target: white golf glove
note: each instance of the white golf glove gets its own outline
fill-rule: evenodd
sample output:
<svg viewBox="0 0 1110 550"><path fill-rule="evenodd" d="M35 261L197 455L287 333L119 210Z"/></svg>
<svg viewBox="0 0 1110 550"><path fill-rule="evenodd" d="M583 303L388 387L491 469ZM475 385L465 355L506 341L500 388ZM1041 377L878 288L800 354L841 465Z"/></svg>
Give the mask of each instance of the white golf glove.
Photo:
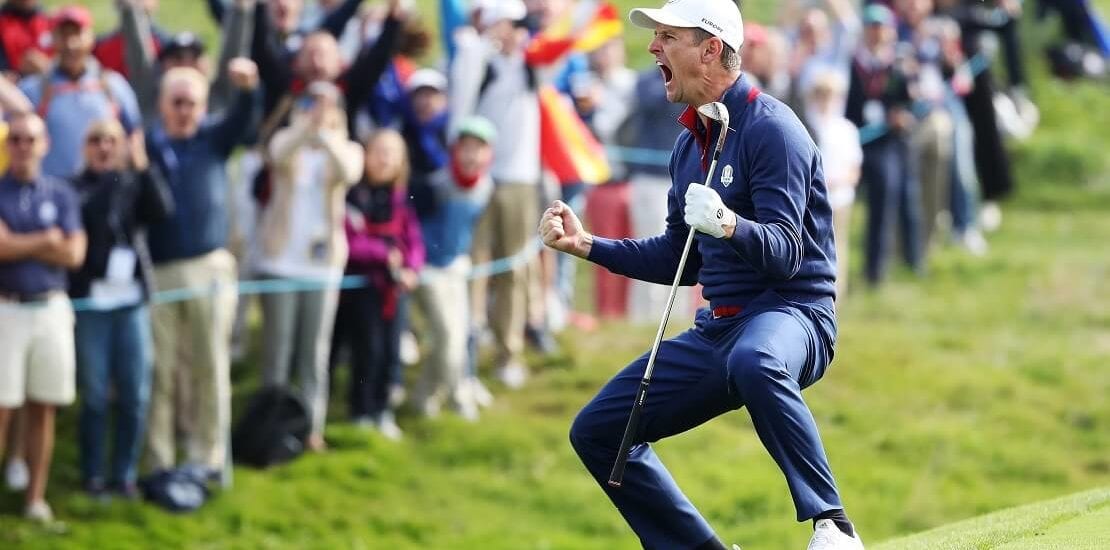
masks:
<svg viewBox="0 0 1110 550"><path fill-rule="evenodd" d="M735 226L736 218L734 213L726 207L716 191L699 183L690 183L685 196L684 220L693 229L717 238L722 238L726 235L725 226Z"/></svg>

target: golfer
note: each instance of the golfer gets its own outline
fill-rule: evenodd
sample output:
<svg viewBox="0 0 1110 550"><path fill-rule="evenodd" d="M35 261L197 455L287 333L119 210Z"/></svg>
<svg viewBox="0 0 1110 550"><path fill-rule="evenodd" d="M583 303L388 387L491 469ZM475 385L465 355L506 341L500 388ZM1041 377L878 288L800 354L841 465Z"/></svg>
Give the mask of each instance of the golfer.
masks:
<svg viewBox="0 0 1110 550"><path fill-rule="evenodd" d="M719 549L726 548L678 486L648 443L682 432L729 411L746 406L760 439L784 474L800 521L815 521L809 550L861 549L863 545L847 518L813 417L800 392L821 378L832 358L836 334L834 299L836 263L830 210L819 151L794 113L787 106L757 89L741 73L739 52L743 39L742 15L732 0L670 0L660 9L633 9L631 23L655 31L649 49L662 73L668 101L689 105L678 121L686 129L675 142L670 161L671 184L666 232L653 238L613 240L588 234L571 208L557 201L543 215L539 230L546 246L595 262L615 273L658 284L672 283L689 230L698 232L681 280L683 285L701 284L710 307L698 311L694 327L660 345L653 378L622 484L618 489L606 484L648 359L646 354L618 373L578 415L569 431L572 446L647 549ZM697 113L699 105L720 101L732 118L727 129ZM719 133L727 131L718 167L708 187L703 184Z"/></svg>

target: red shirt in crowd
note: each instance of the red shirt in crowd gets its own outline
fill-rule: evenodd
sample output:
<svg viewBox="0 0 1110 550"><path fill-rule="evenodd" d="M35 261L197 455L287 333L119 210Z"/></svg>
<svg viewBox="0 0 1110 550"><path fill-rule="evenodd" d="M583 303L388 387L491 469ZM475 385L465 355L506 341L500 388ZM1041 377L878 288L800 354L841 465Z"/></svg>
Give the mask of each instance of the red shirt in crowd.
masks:
<svg viewBox="0 0 1110 550"><path fill-rule="evenodd" d="M37 50L49 56L52 55L50 28L50 19L41 9L25 10L6 5L0 8L0 71L8 71L19 72L25 55L31 49Z"/></svg>

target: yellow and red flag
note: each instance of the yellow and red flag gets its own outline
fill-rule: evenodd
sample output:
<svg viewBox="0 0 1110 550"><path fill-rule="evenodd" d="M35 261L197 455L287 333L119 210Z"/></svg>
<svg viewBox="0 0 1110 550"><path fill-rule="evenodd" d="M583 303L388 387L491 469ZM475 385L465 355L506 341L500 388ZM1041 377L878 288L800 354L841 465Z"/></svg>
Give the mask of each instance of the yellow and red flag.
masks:
<svg viewBox="0 0 1110 550"><path fill-rule="evenodd" d="M552 171L561 183L577 182L600 184L609 180L611 173L605 149L578 115L571 100L546 84L538 92L541 117L541 157L545 168ZM570 52L590 52L622 33L622 22L615 7L610 2L601 2L589 21L576 26L570 15L557 22L533 39L525 53L526 62L533 66L552 65Z"/></svg>
<svg viewBox="0 0 1110 550"><path fill-rule="evenodd" d="M578 182L589 184L600 184L609 180L611 172L604 147L595 137L579 116L569 98L561 94L553 86L545 85L538 90L541 120L541 157L544 167L553 172L561 183Z"/></svg>

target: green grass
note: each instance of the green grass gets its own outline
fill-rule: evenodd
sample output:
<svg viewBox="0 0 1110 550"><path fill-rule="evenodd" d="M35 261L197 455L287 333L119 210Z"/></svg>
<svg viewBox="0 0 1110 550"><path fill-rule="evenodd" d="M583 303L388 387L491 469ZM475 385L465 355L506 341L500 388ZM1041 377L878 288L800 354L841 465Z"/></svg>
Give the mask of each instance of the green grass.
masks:
<svg viewBox="0 0 1110 550"><path fill-rule="evenodd" d="M955 523L917 535L890 541L879 546L877 550L973 550L985 548L996 548L1000 550L1101 550L1110 540L1110 489L1097 489L1057 499L1022 506Z"/></svg>
<svg viewBox="0 0 1110 550"><path fill-rule="evenodd" d="M1110 171L1104 151L1110 150L1110 96L1098 85L1046 82L1037 63L1034 92L1043 110L1042 129L1014 152L1021 192L1007 207L1004 228L991 237L991 255L977 260L950 249L937 250L923 281L902 273L878 293L853 292L840 307L841 332L835 362L824 380L805 393L822 433L849 511L868 542L891 539L1002 509L1110 484L1110 372L1105 368L1110 342ZM200 512L178 517L137 503L96 504L78 493L73 408L63 414L49 497L69 528L61 534L41 530L17 519L19 498L0 495L0 548L271 548L632 549L637 542L573 456L565 435L573 415L609 376L649 346L653 328L610 323L591 335L570 331L561 337L567 357L547 363L523 392L499 392L496 406L474 427L449 419L428 422L402 418L407 440L396 445L341 423L343 407L337 403L327 435L334 451L263 472L237 468L233 490L219 494ZM656 447L677 479L724 539L755 549L802 548L809 528L796 523L784 480L757 440L746 415L738 411ZM929 541L974 539L975 549L1043 540L1024 536L1042 531L1053 540L1105 540L1106 491L1035 507L1011 523L1024 539L997 539L991 518L892 543L890 548L939 548ZM213 37L200 1L163 0L161 20L173 29L193 28ZM257 364L250 360L235 369L237 405L257 383ZM647 32L629 30L630 48L642 50ZM1077 515L1084 505L1099 499L1091 514Z"/></svg>

